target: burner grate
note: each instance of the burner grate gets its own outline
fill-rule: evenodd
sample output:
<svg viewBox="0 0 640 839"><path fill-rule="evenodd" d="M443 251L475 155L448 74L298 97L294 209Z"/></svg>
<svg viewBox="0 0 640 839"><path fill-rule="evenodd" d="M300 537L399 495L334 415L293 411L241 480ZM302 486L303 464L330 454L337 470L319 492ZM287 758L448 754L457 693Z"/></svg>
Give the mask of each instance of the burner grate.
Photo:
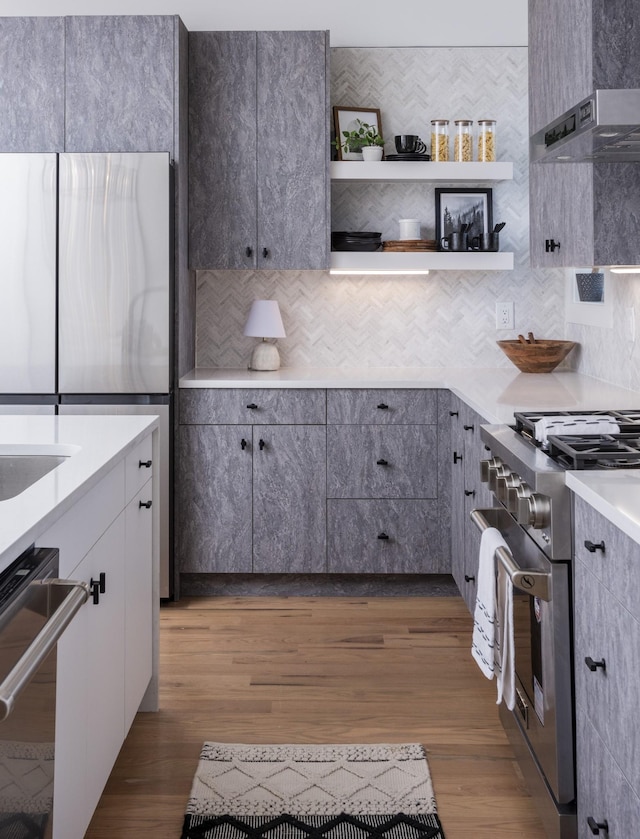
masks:
<svg viewBox="0 0 640 839"><path fill-rule="evenodd" d="M640 468L640 432L630 433L578 436L564 435L550 435L548 439L549 447L548 453L550 457L569 469L581 470L599 468Z"/></svg>
<svg viewBox="0 0 640 839"><path fill-rule="evenodd" d="M536 439L535 430L535 424L545 417L573 417L589 415L595 419L605 416L612 417L619 426L621 434L640 434L640 410L596 410L590 411L561 410L557 411L541 411L535 412L531 411L515 412L515 431L527 439L538 448L542 447L542 442Z"/></svg>

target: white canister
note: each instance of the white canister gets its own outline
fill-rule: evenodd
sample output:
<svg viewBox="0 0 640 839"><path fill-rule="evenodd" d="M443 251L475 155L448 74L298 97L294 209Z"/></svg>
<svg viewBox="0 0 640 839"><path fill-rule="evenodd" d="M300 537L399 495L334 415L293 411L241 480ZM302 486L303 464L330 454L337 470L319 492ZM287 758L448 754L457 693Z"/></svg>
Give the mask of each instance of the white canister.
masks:
<svg viewBox="0 0 640 839"><path fill-rule="evenodd" d="M417 240L421 238L420 233L420 221L417 219L399 219L400 232L399 239L402 240Z"/></svg>

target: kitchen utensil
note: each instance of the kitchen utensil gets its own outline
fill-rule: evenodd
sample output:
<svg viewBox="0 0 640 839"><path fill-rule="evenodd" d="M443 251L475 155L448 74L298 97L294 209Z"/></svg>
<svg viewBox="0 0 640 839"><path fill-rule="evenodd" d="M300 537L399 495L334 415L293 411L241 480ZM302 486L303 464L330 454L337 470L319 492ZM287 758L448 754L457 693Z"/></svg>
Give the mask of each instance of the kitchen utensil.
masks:
<svg viewBox="0 0 640 839"><path fill-rule="evenodd" d="M500 232L505 226L507 222L502 222L497 224L496 224L492 232L496 234Z"/></svg>
<svg viewBox="0 0 640 839"><path fill-rule="evenodd" d="M509 359L521 372L532 373L548 373L554 370L576 345L573 341L545 339L533 339L533 334L529 333L529 341L523 341L523 336L519 336L517 340L508 340L498 341L497 344Z"/></svg>
<svg viewBox="0 0 640 839"><path fill-rule="evenodd" d="M397 152L401 154L421 154L426 152L426 146L418 135L395 135L394 140Z"/></svg>
<svg viewBox="0 0 640 839"><path fill-rule="evenodd" d="M528 335L528 342L531 344L537 343L532 332L529 332Z"/></svg>
<svg viewBox="0 0 640 839"><path fill-rule="evenodd" d="M519 334L518 337L518 341L523 344L527 344L527 340L525 338L522 334Z"/></svg>
<svg viewBox="0 0 640 839"><path fill-rule="evenodd" d="M468 247L468 240L467 233L462 231L458 232L454 232L445 237L441 237L441 250L458 252L463 251L467 251Z"/></svg>

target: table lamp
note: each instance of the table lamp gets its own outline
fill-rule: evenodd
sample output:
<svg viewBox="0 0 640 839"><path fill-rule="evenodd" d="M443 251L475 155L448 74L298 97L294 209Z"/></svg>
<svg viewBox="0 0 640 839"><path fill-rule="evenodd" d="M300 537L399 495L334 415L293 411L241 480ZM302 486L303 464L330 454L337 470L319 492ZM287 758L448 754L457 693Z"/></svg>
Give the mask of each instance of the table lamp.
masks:
<svg viewBox="0 0 640 839"><path fill-rule="evenodd" d="M244 330L244 336L259 337L263 340L255 346L252 355L249 369L259 371L269 371L278 370L280 366L279 352L275 344L267 342L266 338L281 338L286 336L277 301L273 300L255 300L252 304Z"/></svg>

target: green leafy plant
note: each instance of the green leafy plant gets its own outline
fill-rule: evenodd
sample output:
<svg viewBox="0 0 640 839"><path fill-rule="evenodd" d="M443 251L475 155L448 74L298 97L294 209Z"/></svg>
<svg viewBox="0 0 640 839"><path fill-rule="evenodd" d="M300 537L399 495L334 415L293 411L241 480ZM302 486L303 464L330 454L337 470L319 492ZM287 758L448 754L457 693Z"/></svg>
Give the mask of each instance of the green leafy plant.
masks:
<svg viewBox="0 0 640 839"><path fill-rule="evenodd" d="M342 152L360 152L363 147L368 146L383 146L385 142L383 138L378 132L377 126L366 123L358 119L356 120L358 127L350 131L344 130L341 137L336 137L332 144L338 149L342 148Z"/></svg>

